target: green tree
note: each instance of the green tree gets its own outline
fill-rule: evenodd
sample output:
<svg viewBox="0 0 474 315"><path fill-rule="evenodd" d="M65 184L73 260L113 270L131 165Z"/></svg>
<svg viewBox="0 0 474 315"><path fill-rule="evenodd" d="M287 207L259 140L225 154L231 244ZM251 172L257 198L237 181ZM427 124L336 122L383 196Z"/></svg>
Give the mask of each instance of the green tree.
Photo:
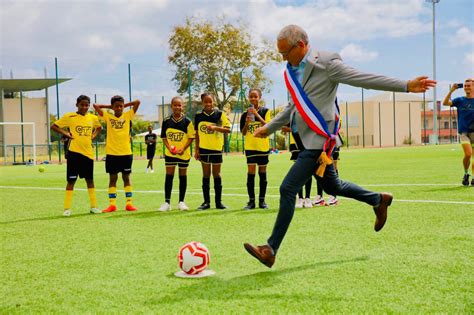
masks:
<svg viewBox="0 0 474 315"><path fill-rule="evenodd" d="M264 70L266 66L280 58L274 48L265 40L258 44L253 44L247 28L242 25L235 26L221 19L214 24L207 21L200 22L187 18L185 25L175 27L169 39L170 51L169 62L176 67L176 72L173 78L178 87L178 93L185 94L188 90L189 85L191 82L193 96L198 96L203 90L215 94L217 105L221 110L226 104L232 106L236 103L242 74L244 92L249 88L257 87L263 90L267 90L272 81L265 77Z"/></svg>

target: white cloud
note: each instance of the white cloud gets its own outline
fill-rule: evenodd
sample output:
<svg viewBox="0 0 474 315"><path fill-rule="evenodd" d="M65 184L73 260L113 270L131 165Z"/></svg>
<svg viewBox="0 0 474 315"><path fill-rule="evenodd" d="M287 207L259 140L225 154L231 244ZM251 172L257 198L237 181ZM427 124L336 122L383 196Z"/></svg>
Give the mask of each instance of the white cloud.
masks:
<svg viewBox="0 0 474 315"><path fill-rule="evenodd" d="M474 52L469 52L471 53L467 53L464 57L464 61L463 59L464 64L471 68L467 71L471 73L471 74L474 73Z"/></svg>
<svg viewBox="0 0 474 315"><path fill-rule="evenodd" d="M453 37L450 38L450 42L452 45L456 47L467 46L471 45L472 48L474 48L474 31L470 30L469 28L464 26L458 29Z"/></svg>
<svg viewBox="0 0 474 315"><path fill-rule="evenodd" d="M378 56L378 52L372 51L367 50L362 47L358 45L354 44L351 43L343 47L341 51L340 52L341 55L344 60L360 62L367 62L376 59Z"/></svg>

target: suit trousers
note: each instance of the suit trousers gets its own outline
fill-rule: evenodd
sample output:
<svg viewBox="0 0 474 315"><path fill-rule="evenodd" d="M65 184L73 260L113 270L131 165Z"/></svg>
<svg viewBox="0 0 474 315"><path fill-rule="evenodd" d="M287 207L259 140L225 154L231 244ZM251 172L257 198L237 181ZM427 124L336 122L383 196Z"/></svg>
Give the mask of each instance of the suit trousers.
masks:
<svg viewBox="0 0 474 315"><path fill-rule="evenodd" d="M290 169L283 181L280 187L280 199L279 210L275 224L271 235L267 242L272 248L276 254L292 220L295 209L296 196L298 192L302 187L314 174L318 166L317 161L323 150L304 150L299 153L298 158ZM373 206L379 205L381 199L381 195L375 192L369 191L355 184L340 180L334 168L333 164L327 166L323 178L319 180L325 192L331 195L343 196L361 201Z"/></svg>

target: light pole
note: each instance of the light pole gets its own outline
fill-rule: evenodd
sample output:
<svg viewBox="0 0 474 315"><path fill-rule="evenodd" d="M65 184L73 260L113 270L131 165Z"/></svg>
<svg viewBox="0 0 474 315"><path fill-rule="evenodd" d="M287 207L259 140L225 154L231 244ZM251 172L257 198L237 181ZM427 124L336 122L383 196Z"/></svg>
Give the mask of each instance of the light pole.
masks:
<svg viewBox="0 0 474 315"><path fill-rule="evenodd" d="M432 32L433 38L432 42L433 64L433 80L436 80L436 58L435 25L435 5L441 1L439 0L424 0L427 2L432 4ZM438 121L437 108L436 85L433 89L433 130L432 141L434 144L438 144Z"/></svg>

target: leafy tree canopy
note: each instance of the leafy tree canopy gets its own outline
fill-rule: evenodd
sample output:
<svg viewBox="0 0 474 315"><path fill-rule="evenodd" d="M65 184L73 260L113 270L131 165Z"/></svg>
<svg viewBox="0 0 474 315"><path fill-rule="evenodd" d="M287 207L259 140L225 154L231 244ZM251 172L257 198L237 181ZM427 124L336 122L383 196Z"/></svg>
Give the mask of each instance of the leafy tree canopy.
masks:
<svg viewBox="0 0 474 315"><path fill-rule="evenodd" d="M264 40L257 44L252 43L252 39L246 27L242 25L235 26L222 19L214 23L187 18L186 23L175 27L169 39L170 49L169 62L177 68L173 79L178 87L178 93L186 94L190 85L192 96L195 97L204 91L212 93L216 98L216 105L221 109L226 105L235 106L241 85L241 76L243 91L253 88L259 88L264 92L272 82L264 75L264 67L280 59L274 47Z"/></svg>

